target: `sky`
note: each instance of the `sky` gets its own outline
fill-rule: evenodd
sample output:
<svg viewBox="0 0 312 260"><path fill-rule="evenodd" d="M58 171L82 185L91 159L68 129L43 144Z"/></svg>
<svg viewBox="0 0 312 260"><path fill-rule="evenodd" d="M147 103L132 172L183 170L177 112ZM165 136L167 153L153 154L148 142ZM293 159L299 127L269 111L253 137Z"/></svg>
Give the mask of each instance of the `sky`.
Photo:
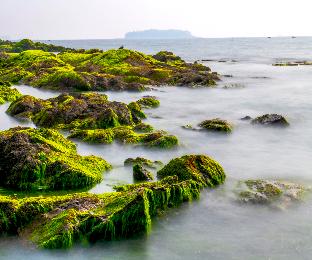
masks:
<svg viewBox="0 0 312 260"><path fill-rule="evenodd" d="M0 0L0 38L17 39L26 38L46 40L51 39L93 39L122 38L126 32L149 29L177 29L188 30L197 37L248 37L271 36L312 36L311 16L312 0Z"/></svg>

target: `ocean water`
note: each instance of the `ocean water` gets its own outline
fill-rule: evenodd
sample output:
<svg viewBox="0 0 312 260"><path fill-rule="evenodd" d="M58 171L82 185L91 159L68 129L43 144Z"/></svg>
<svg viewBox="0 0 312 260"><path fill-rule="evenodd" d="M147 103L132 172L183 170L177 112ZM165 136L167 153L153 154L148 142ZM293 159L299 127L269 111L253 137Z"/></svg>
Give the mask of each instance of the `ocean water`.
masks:
<svg viewBox="0 0 312 260"><path fill-rule="evenodd" d="M109 145L93 145L77 142L79 154L87 155L92 154L101 156L114 165L114 169L104 175L104 181L89 191L97 193L111 191L114 184L132 183L131 168L123 166L123 161L129 157L142 156L167 163L170 159L186 154L207 154L221 163L227 174L226 184L216 189L202 192L200 200L170 210L162 216L154 219L151 234L139 236L128 240L109 242L99 242L93 245L76 247L66 251L46 251L35 249L14 237L0 238L0 259L194 259L310 259L312 252L312 197L307 196L303 202L284 210L277 210L262 206L242 205L236 202L235 188L238 181L259 178L294 181L312 187L312 141L311 137L312 121L312 66L284 67L273 67L272 63L279 61L312 60L312 38L238 38L236 39L224 39L160 40L147 41L139 40L109 40L53 41L51 43L80 48L98 48L107 49L122 46L150 53L155 53L160 50L171 50L188 61L208 59L213 61L203 62L222 75L229 75L233 77L222 77L216 88L161 87L148 93L105 92L111 100L129 102L147 94L157 96L161 103L160 108L147 110L148 118L146 122L151 124L156 128L166 130L179 138L181 144L177 149L162 151L115 144ZM232 121L235 127L232 135L224 135L186 130L180 127L187 124L195 125L203 120L218 117ZM277 113L286 116L290 123L290 127L282 129L257 127L239 119L247 115L254 117L266 113ZM31 122L21 122L5 114L6 105L0 107L0 128L4 129L22 124L32 126ZM60 93L35 89L28 86L18 86L20 92L44 98L54 97ZM225 90L224 86L239 86Z"/></svg>

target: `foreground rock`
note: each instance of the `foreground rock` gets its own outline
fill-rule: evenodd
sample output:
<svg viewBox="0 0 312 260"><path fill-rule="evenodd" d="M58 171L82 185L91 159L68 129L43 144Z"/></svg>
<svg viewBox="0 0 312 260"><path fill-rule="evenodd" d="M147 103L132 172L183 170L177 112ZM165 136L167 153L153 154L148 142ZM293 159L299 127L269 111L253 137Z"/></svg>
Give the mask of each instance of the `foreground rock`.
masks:
<svg viewBox="0 0 312 260"><path fill-rule="evenodd" d="M24 96L12 103L7 111L8 114L20 118L31 119L38 127L50 127L71 130L71 134L68 138L78 138L88 142L109 144L116 140L122 143L133 144L138 144L150 147L171 148L178 145L178 140L175 136L170 135L163 131L156 131L152 132L153 128L148 125L144 125L141 120L147 118L140 103L147 103L146 99L128 104L120 102L108 101L107 96L93 93L77 94L66 94L66 93L54 98L44 100L35 98L31 96Z"/></svg>
<svg viewBox="0 0 312 260"><path fill-rule="evenodd" d="M279 208L285 208L302 199L302 195L305 193L306 189L301 185L293 183L280 181L258 180L248 180L242 183L247 188L239 193L239 200L244 203L263 204L270 205Z"/></svg>
<svg viewBox="0 0 312 260"><path fill-rule="evenodd" d="M180 164L182 172L189 172L178 177L174 175L177 171L171 173L167 171L170 166L166 166L164 170L169 177L165 177L161 181L128 185L116 187L116 192L97 195L83 193L63 196L35 197L20 199L13 197L0 196L0 234L18 234L24 239L28 239L41 248L68 248L79 242L95 242L99 240L112 240L129 237L141 233L146 233L150 230L152 217L160 211L175 207L184 202L199 198L201 188L208 185L214 186L223 182L225 177L224 173L218 163L205 156L192 156L186 156L172 161L187 161L191 168L187 167L184 163ZM198 161L192 164L193 158ZM220 179L215 176L221 174Z"/></svg>
<svg viewBox="0 0 312 260"><path fill-rule="evenodd" d="M16 100L20 97L22 96L18 90L14 88L12 88L10 83L8 82L1 82L0 80L0 105L5 103L8 102L12 102Z"/></svg>
<svg viewBox="0 0 312 260"><path fill-rule="evenodd" d="M203 129L216 132L221 132L228 133L232 132L233 128L233 125L230 123L228 121L217 118L214 119L206 120L200 123L199 126L200 127Z"/></svg>
<svg viewBox="0 0 312 260"><path fill-rule="evenodd" d="M257 125L272 126L285 127L289 126L289 124L285 117L282 116L277 114L265 114L265 115L257 117L251 121L252 124Z"/></svg>
<svg viewBox="0 0 312 260"><path fill-rule="evenodd" d="M129 90L140 91L148 89L152 85L196 86L214 86L219 77L211 72L210 68L200 64L193 64L187 63L180 58L168 52L162 52L152 56L146 55L140 52L124 49L110 50L104 52L99 50L87 51L69 51L56 54L39 50L30 50L24 51L18 54L6 53L0 56L0 81L8 81L12 83L30 85L36 87L41 87L65 91L70 90L114 90L118 91L123 90Z"/></svg>
<svg viewBox="0 0 312 260"><path fill-rule="evenodd" d="M92 156L81 156L77 154L75 144L65 138L55 130L24 128L19 127L0 132L0 186L21 190L48 190L71 189L78 189L91 186L101 181L103 172L111 167L106 161L98 157Z"/></svg>
<svg viewBox="0 0 312 260"><path fill-rule="evenodd" d="M154 179L152 173L150 172L141 165L139 164L135 164L133 167L133 177L135 181L150 181Z"/></svg>

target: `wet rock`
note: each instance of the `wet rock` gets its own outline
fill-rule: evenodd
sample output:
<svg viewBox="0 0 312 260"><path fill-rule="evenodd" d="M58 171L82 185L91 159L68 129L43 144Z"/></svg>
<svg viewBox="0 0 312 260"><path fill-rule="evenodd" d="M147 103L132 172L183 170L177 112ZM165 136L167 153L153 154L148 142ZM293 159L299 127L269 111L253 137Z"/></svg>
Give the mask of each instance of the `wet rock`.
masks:
<svg viewBox="0 0 312 260"><path fill-rule="evenodd" d="M280 62L272 64L274 66L297 66L312 65L312 61L292 61L290 62Z"/></svg>
<svg viewBox="0 0 312 260"><path fill-rule="evenodd" d="M145 167L154 168L158 168L158 167L163 165L161 161L154 161L141 157L138 157L134 158L128 158L124 161L124 165L127 166L141 165Z"/></svg>
<svg viewBox="0 0 312 260"><path fill-rule="evenodd" d="M72 189L77 189L89 187L101 181L103 172L111 167L106 161L98 157L92 156L81 156L77 154L76 148L75 144L65 138L55 130L49 129L37 129L16 127L5 131L0 131L0 185L9 188L21 190L49 190Z"/></svg>
<svg viewBox="0 0 312 260"><path fill-rule="evenodd" d="M246 121L252 120L253 119L249 116L244 116L246 117L241 118L241 120Z"/></svg>
<svg viewBox="0 0 312 260"><path fill-rule="evenodd" d="M286 208L296 202L300 201L303 195L307 190L301 185L294 183L281 181L269 180L248 180L240 183L240 188L243 183L246 188L242 191L239 192L239 200L245 203L260 204L264 204L273 206L279 208Z"/></svg>
<svg viewBox="0 0 312 260"><path fill-rule="evenodd" d="M289 126L289 124L285 117L281 116L283 115L273 114L266 114L262 116L260 116L252 120L251 123L255 125L274 126L285 127Z"/></svg>
<svg viewBox="0 0 312 260"><path fill-rule="evenodd" d="M206 186L213 187L222 183L225 181L225 174L223 168L215 161L209 157L204 155L187 155L171 160L166 166L157 172L157 177L161 179L170 176L178 176L179 180L186 180L191 179Z"/></svg>
<svg viewBox="0 0 312 260"><path fill-rule="evenodd" d="M143 108L155 108L159 106L160 104L159 100L157 100L157 98L153 96L144 96L144 97L138 100L137 103Z"/></svg>
<svg viewBox="0 0 312 260"><path fill-rule="evenodd" d="M20 97L22 96L20 92L15 88L13 88L11 87L11 83L6 81L0 81L0 105L5 103L8 102L12 102L16 100Z"/></svg>
<svg viewBox="0 0 312 260"><path fill-rule="evenodd" d="M244 85L240 83L230 83L232 84L227 84L222 88L225 89L240 89L245 88L245 85Z"/></svg>
<svg viewBox="0 0 312 260"><path fill-rule="evenodd" d="M152 173L150 172L146 169L140 164L135 164L133 167L133 177L135 181L150 181L154 179Z"/></svg>
<svg viewBox="0 0 312 260"><path fill-rule="evenodd" d="M220 118L216 118L214 119L206 120L200 123L199 125L202 129L211 131L218 132L228 133L232 132L233 128L232 124L225 120L219 119Z"/></svg>

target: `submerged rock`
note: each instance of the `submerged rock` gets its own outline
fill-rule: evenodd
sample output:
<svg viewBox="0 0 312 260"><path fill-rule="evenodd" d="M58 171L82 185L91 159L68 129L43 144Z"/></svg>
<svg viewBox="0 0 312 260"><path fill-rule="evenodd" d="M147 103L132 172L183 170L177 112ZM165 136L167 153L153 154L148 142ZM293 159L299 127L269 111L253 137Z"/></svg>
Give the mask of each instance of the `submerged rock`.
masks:
<svg viewBox="0 0 312 260"><path fill-rule="evenodd" d="M223 132L228 133L232 132L233 128L233 125L230 123L228 121L217 118L214 119L206 120L200 123L199 126L204 129L206 130L218 132Z"/></svg>
<svg viewBox="0 0 312 260"><path fill-rule="evenodd" d="M243 182L246 188L246 190L239 192L239 200L245 203L264 204L271 205L280 208L284 208L290 206L293 202L300 201L306 189L301 185L293 183L280 181L271 180L248 180Z"/></svg>
<svg viewBox="0 0 312 260"><path fill-rule="evenodd" d="M94 185L102 180L103 171L110 169L111 167L106 161L98 157L92 156L81 156L77 154L75 144L65 138L55 130L45 129L37 129L16 127L12 129L0 132L0 186L21 190L48 190L71 189L78 189Z"/></svg>
<svg viewBox="0 0 312 260"><path fill-rule="evenodd" d="M273 126L285 127L289 126L289 124L287 120L282 115L274 114L266 114L262 116L260 116L252 120L251 123L256 125Z"/></svg>
<svg viewBox="0 0 312 260"><path fill-rule="evenodd" d="M246 117L241 118L241 120L246 121L252 120L253 119L249 116L244 116Z"/></svg>
<svg viewBox="0 0 312 260"><path fill-rule="evenodd" d="M154 179L152 173L150 172L146 169L140 164L135 164L133 167L133 177L135 181L150 181Z"/></svg>
<svg viewBox="0 0 312 260"><path fill-rule="evenodd" d="M153 96L146 96L142 98L137 101L138 104L143 108L155 108L159 106L160 104L159 100L157 100L157 98Z"/></svg>
<svg viewBox="0 0 312 260"><path fill-rule="evenodd" d="M170 176L177 176L180 181L187 180L191 179L205 186L213 187L217 185L222 184L225 180L225 174L223 168L215 161L209 157L204 155L186 155L172 160L166 165L166 166L157 172L157 177L161 179Z"/></svg>
<svg viewBox="0 0 312 260"><path fill-rule="evenodd" d="M134 158L128 158L124 161L124 165L127 166L133 166L137 164L137 165L141 165L145 167L154 168L156 168L163 165L161 161L154 161L141 157L138 157Z"/></svg>
<svg viewBox="0 0 312 260"><path fill-rule="evenodd" d="M22 83L36 87L42 87L52 89L59 89L64 91L71 90L113 90L118 91L122 90L139 91L146 90L152 85L174 85L197 86L211 86L216 84L217 76L212 74L209 67L199 64L189 64L173 55L157 53L154 57L146 55L140 52L126 49L119 49L115 50L108 50L104 52L96 50L84 51L74 50L66 51L56 54L39 50L29 50L14 54L8 53L8 57L4 59L0 59L0 81L7 81L18 84Z"/></svg>
<svg viewBox="0 0 312 260"><path fill-rule="evenodd" d="M106 193L99 195L83 193L63 196L33 197L21 199L0 196L0 234L18 234L24 239L28 239L41 248L55 249L60 248L70 248L77 242L95 242L99 240L112 240L129 237L143 232L147 233L150 229L152 217L158 213L171 207L175 207L184 202L199 198L201 188L205 186L214 186L223 182L225 175L218 163L205 156L184 156L184 157L172 160L162 171L165 173L161 181L127 185L115 187L116 192ZM181 172L175 168L170 170L172 162L178 162ZM179 174L178 178L175 173Z"/></svg>

